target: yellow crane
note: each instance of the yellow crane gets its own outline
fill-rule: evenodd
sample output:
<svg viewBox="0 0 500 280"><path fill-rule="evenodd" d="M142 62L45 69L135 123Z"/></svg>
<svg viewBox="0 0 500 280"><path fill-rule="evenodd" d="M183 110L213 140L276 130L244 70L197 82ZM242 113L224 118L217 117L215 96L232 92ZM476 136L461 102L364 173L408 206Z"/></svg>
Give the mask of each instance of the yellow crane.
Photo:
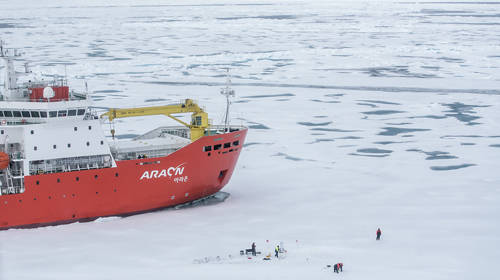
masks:
<svg viewBox="0 0 500 280"><path fill-rule="evenodd" d="M205 131L209 126L208 116L192 99L186 99L184 103L164 106L141 107L135 108L110 109L105 113L101 115L101 118L107 116L110 122L117 118L158 115L164 115L169 117L184 125L190 129L190 137L193 142L205 135ZM191 123L189 124L171 115L181 113L192 113L191 118ZM114 138L114 128L111 132Z"/></svg>

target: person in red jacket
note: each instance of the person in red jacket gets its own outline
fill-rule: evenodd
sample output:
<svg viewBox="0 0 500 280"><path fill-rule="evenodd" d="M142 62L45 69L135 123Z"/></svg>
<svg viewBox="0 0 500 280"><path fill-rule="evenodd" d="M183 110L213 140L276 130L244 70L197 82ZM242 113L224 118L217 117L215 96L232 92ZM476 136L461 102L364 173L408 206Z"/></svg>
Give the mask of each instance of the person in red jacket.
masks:
<svg viewBox="0 0 500 280"><path fill-rule="evenodd" d="M338 270L339 268L342 273L343 269L342 271L343 265L343 263L339 263L337 264L338 266Z"/></svg>
<svg viewBox="0 0 500 280"><path fill-rule="evenodd" d="M381 231L379 227L376 233L377 237L376 236L376 240L380 240L381 235Z"/></svg>

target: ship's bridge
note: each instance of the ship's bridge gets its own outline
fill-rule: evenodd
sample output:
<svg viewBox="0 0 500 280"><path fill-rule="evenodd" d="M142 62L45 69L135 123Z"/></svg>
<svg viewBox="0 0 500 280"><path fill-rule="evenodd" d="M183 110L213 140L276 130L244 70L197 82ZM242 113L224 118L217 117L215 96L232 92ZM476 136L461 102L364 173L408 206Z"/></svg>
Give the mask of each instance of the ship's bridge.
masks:
<svg viewBox="0 0 500 280"><path fill-rule="evenodd" d="M0 125L15 125L51 122L65 120L81 120L93 118L94 115L89 108L90 102L86 100L76 100L52 102L28 102L6 101L0 102Z"/></svg>

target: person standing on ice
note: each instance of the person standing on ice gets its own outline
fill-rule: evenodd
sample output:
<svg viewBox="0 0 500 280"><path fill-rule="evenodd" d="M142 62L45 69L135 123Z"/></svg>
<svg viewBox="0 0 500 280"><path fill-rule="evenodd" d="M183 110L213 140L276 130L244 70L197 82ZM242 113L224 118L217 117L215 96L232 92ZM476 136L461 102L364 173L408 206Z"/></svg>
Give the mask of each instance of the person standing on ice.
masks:
<svg viewBox="0 0 500 280"><path fill-rule="evenodd" d="M377 237L376 236L376 240L380 240L381 235L381 231L379 227L376 233Z"/></svg>
<svg viewBox="0 0 500 280"><path fill-rule="evenodd" d="M251 247L252 251L252 255L255 256L256 256L256 247L255 242L253 242Z"/></svg>
<svg viewBox="0 0 500 280"><path fill-rule="evenodd" d="M279 258L279 245L277 245L275 249L275 257L278 258Z"/></svg>
<svg viewBox="0 0 500 280"><path fill-rule="evenodd" d="M334 264L333 268L334 266L334 273L339 273L339 264L337 263L338 264Z"/></svg>

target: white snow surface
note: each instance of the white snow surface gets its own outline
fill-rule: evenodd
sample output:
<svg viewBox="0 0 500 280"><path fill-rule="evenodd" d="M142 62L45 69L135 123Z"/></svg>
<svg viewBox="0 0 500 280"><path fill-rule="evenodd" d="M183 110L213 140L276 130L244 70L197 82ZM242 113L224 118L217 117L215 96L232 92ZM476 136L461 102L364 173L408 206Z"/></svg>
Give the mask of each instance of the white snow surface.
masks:
<svg viewBox="0 0 500 280"><path fill-rule="evenodd" d="M0 279L385 279L498 279L497 265L500 260L500 69L500 2L440 2L237 1L28 1L0 1L0 37L11 47L22 48L36 73L50 80L53 74L64 75L65 64L71 86L82 91L87 80L96 107L113 107L169 104L188 97L200 101L217 124L222 120L226 100L218 92L223 85L225 68L230 67L236 96L231 109L232 123L250 126L246 143L230 183L223 190L232 194L225 202L213 205L160 211L123 218L102 218L92 222L31 229L13 229L0 232ZM116 134L131 138L162 125L176 124L163 117L116 120ZM239 251L254 242L264 254L282 240L288 252L283 260L239 257ZM325 265L343 261L345 271L337 275ZM382 228L382 241L375 241L376 228Z"/></svg>

